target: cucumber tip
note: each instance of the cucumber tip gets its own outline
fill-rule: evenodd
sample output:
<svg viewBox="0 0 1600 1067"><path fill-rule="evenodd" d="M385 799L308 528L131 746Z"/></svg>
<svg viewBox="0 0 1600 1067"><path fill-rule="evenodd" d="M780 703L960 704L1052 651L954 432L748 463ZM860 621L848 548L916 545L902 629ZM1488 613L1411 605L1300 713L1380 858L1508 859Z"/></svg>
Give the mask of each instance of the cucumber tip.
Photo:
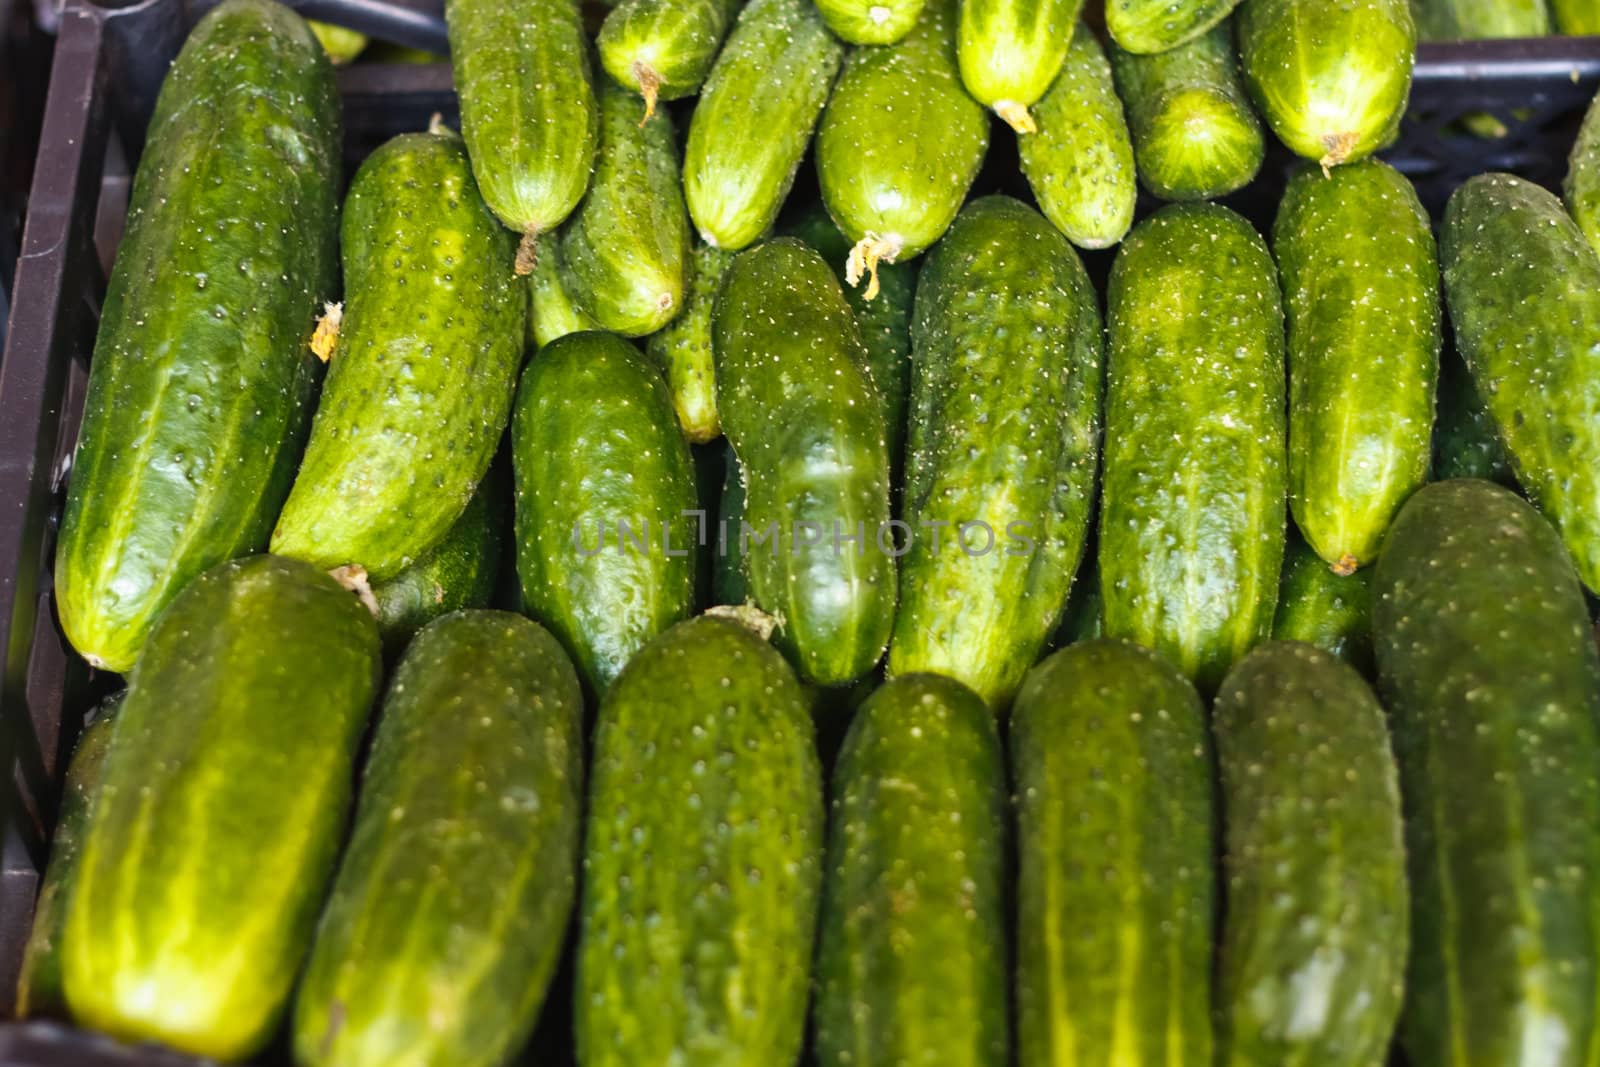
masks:
<svg viewBox="0 0 1600 1067"><path fill-rule="evenodd" d="M1340 577L1347 577L1355 573L1359 566L1359 562L1353 554L1346 552L1331 567L1334 574Z"/></svg>
<svg viewBox="0 0 1600 1067"><path fill-rule="evenodd" d="M516 251L514 266L515 273L520 276L525 276L533 273L537 263L537 241L539 234L537 228L530 226L523 234Z"/></svg>
<svg viewBox="0 0 1600 1067"><path fill-rule="evenodd" d="M1003 100L993 104L993 109L1017 134L1032 134L1037 132L1037 125L1027 107L1015 101Z"/></svg>

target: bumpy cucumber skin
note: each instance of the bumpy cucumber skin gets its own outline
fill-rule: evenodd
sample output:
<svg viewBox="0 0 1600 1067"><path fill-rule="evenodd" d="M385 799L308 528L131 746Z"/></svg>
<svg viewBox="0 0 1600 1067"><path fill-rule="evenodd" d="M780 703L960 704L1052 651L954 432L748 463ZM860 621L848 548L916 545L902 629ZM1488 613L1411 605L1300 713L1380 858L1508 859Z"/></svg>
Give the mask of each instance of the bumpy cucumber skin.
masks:
<svg viewBox="0 0 1600 1067"><path fill-rule="evenodd" d="M1550 8L1554 23L1561 34L1572 36L1589 36L1600 35L1600 12L1590 0L1550 0Z"/></svg>
<svg viewBox="0 0 1600 1067"><path fill-rule="evenodd" d="M1394 140L1408 100L1416 45L1416 31L1408 0L1249 0L1239 8L1237 34L1240 57L1246 81L1261 112L1280 140L1296 154L1330 167L1364 158Z"/></svg>
<svg viewBox="0 0 1600 1067"><path fill-rule="evenodd" d="M1287 546L1272 636L1277 640L1307 643L1347 661L1368 678L1373 673L1371 640L1371 567L1365 568L1346 576L1337 575L1317 554L1296 537Z"/></svg>
<svg viewBox="0 0 1600 1067"><path fill-rule="evenodd" d="M961 215L921 273L913 327L914 355L904 513L913 538L901 566L901 599L889 661L891 675L929 671L962 680L997 710L1005 707L1060 618L1087 534L1100 439L1101 325L1094 288L1070 243L1037 212L1008 197L975 200ZM983 532L959 533L964 523L986 523L994 542L985 553Z"/></svg>
<svg viewBox="0 0 1600 1067"><path fill-rule="evenodd" d="M1600 904L1600 783L1592 770L1600 761L1600 664L1581 589L1555 531L1534 509L1507 490L1479 480L1458 480L1425 486L1408 501L1392 527L1374 575L1373 629L1382 691L1391 714L1407 809L1413 933L1401 1037L1414 1067L1539 1061L1563 1067L1594 1063L1597 915Z"/></svg>
<svg viewBox="0 0 1600 1067"><path fill-rule="evenodd" d="M395 576L441 539L462 513L489 465L505 427L523 351L527 296L511 271L512 241L478 196L461 138L448 132L398 135L368 157L353 181L341 222L346 293L343 321L300 471L272 536L272 552L330 568L357 563L376 581Z"/></svg>
<svg viewBox="0 0 1600 1067"><path fill-rule="evenodd" d="M1470 374L1458 355L1452 352L1442 360L1434 441L1433 479L1476 478L1515 488L1515 478L1497 429L1472 381Z"/></svg>
<svg viewBox="0 0 1600 1067"><path fill-rule="evenodd" d="M350 843L327 903L296 1002L293 1033L297 1064L348 1067L496 1067L520 1047L532 1029L562 946L576 886L582 794L582 694L574 668L558 642L536 622L502 611L463 611L435 620L412 643L391 682L364 774Z"/></svg>
<svg viewBox="0 0 1600 1067"><path fill-rule="evenodd" d="M464 138L482 197L505 225L519 234L541 234L560 224L578 204L588 185L598 142L598 110L590 68L589 47L577 0L447 0L445 11Z"/></svg>
<svg viewBox="0 0 1600 1067"><path fill-rule="evenodd" d="M713 320L715 303L732 254L697 241L693 253L688 295L681 315L648 339L647 350L663 369L680 426L692 443L706 443L721 435L713 345Z"/></svg>
<svg viewBox="0 0 1600 1067"><path fill-rule="evenodd" d="M1106 29L1120 48L1133 53L1152 54L1167 51L1202 35L1227 18L1238 5L1239 0L1111 0L1105 7Z"/></svg>
<svg viewBox="0 0 1600 1067"><path fill-rule="evenodd" d="M1093 31L1080 22L1074 30L1071 46L1056 81L1033 110L1038 131L1019 140L1020 165L1045 216L1079 248L1093 249L1109 247L1120 241L1132 224L1137 193L1137 182L1132 141L1121 101L1116 94L1111 67Z"/></svg>
<svg viewBox="0 0 1600 1067"><path fill-rule="evenodd" d="M600 145L592 181L581 206L561 232L561 268L566 290L581 308L603 328L632 338L654 333L682 310L689 266L689 227L683 199L675 134L670 115L664 113L640 125L636 100L622 88L607 82L598 92L601 121Z"/></svg>
<svg viewBox="0 0 1600 1067"><path fill-rule="evenodd" d="M778 238L739 255L730 267L716 309L714 349L724 430L742 465L747 493L745 519L758 537L776 525L776 536L746 553L743 560L752 601L779 620L778 640L794 657L805 681L838 686L864 675L882 656L894 621L896 593L895 559L877 543L888 540L889 469L882 409L853 316L834 275L818 254L794 238ZM820 529L820 540L807 544L812 529ZM834 541L861 535L857 543Z"/></svg>
<svg viewBox="0 0 1600 1067"><path fill-rule="evenodd" d="M1005 1062L1008 1052L1006 929L1006 779L996 724L983 701L961 684L935 675L907 675L879 687L855 714L832 774L833 795L817 963L816 1041L819 1065L918 1064L983 1067Z"/></svg>
<svg viewBox="0 0 1600 1067"><path fill-rule="evenodd" d="M1227 675L1211 714L1219 763L1225 836L1222 864L1227 900L1220 941L1218 975L1218 1063L1232 1067L1367 1067L1384 1062L1401 1007L1408 944L1409 922L1400 792L1384 711L1358 672L1329 653L1298 642L1273 642L1256 648Z"/></svg>
<svg viewBox="0 0 1600 1067"><path fill-rule="evenodd" d="M741 5L740 0L624 0L609 12L596 39L600 61L608 75L619 85L640 94L647 90L641 76L655 79L654 93L659 100L675 100L698 92Z"/></svg>
<svg viewBox="0 0 1600 1067"><path fill-rule="evenodd" d="M1124 243L1112 270L1108 290L1109 349L1099 550L1106 634L1136 641L1166 655L1205 691L1213 690L1230 665L1270 631L1277 596L1285 532L1285 406L1282 314L1275 269L1265 244L1249 223L1228 209L1213 205L1174 205L1142 222Z"/></svg>
<svg viewBox="0 0 1600 1067"><path fill-rule="evenodd" d="M1511 459L1517 479L1559 529L1585 583L1600 590L1600 478L1600 421L1593 416L1600 403L1600 260L1554 194L1510 175L1488 174L1471 179L1453 194L1446 208L1441 237L1441 256L1455 339Z"/></svg>
<svg viewBox="0 0 1600 1067"><path fill-rule="evenodd" d="M1125 106L1140 180L1157 197L1167 200L1207 200L1242 188L1258 174L1266 151L1263 130L1239 78L1231 22L1224 22L1201 36L1159 55L1136 55L1111 44L1109 51L1116 87Z"/></svg>
<svg viewBox="0 0 1600 1067"><path fill-rule="evenodd" d="M1385 162L1370 160L1341 167L1326 175L1314 167L1303 167L1289 182L1272 233L1285 301L1289 382L1289 501L1298 529L1323 560L1347 573L1374 560L1389 522L1410 494L1427 480L1441 336L1438 262L1430 221L1409 181Z"/></svg>
<svg viewBox="0 0 1600 1067"><path fill-rule="evenodd" d="M535 244L536 263L529 278L531 293L529 309L528 336L535 348L542 347L567 334L601 329L600 325L577 304L566 287L561 264L561 243L558 231L540 237Z"/></svg>
<svg viewBox="0 0 1600 1067"><path fill-rule="evenodd" d="M833 37L809 0L751 0L740 16L700 95L690 125L684 161L684 192L690 215L704 242L733 252L748 246L772 226L793 182L843 59L843 46Z"/></svg>
<svg viewBox="0 0 1600 1067"><path fill-rule="evenodd" d="M737 622L703 615L678 625L644 648L610 690L596 727L586 838L575 1016L579 1062L591 1067L676 1063L789 1065L796 1062L802 1043L823 851L823 789L806 696L781 654Z"/></svg>
<svg viewBox="0 0 1600 1067"><path fill-rule="evenodd" d="M697 505L692 459L660 373L638 349L611 334L584 333L566 336L544 349L530 362L520 386L512 430L518 572L526 611L551 628L571 653L592 693L602 694L638 648L688 614L693 604L698 528L691 512ZM623 541L621 523L646 543Z"/></svg>
<svg viewBox="0 0 1600 1067"><path fill-rule="evenodd" d="M1090 1067L1108 1062L1175 1067L1210 1064L1213 1041L1211 1015L1214 815L1211 758L1202 703L1192 686L1168 663L1146 650L1121 641L1095 640L1058 651L1031 671L1011 714L1011 743L1019 854L1018 923L1016 990L1020 1067Z"/></svg>
<svg viewBox="0 0 1600 1067"><path fill-rule="evenodd" d="M1544 0L1411 0L1411 8L1420 40L1454 41L1478 39L1541 37L1551 33L1549 12Z"/></svg>
<svg viewBox="0 0 1600 1067"><path fill-rule="evenodd" d="M718 506L718 537L713 569L713 601L720 605L741 605L747 603L749 592L743 568L743 555L740 544L740 531L745 512L745 488L743 474L732 446L725 447L724 475Z"/></svg>
<svg viewBox="0 0 1600 1067"><path fill-rule="evenodd" d="M817 6L828 26L840 39L854 45L886 45L896 43L907 35L917 23L926 5L926 0L818 0Z"/></svg>
<svg viewBox="0 0 1600 1067"><path fill-rule="evenodd" d="M853 50L822 116L815 143L820 192L829 213L852 243L872 239L884 249L883 258L898 262L921 254L942 236L960 209L987 151L989 130L988 114L962 88L955 59L956 0L928 0L916 27L898 44Z"/></svg>
<svg viewBox="0 0 1600 1067"><path fill-rule="evenodd" d="M1571 214L1593 249L1600 253L1600 103L1591 102L1569 157L1569 167L1564 183L1565 202ZM1600 25L1593 31L1600 35Z"/></svg>
<svg viewBox="0 0 1600 1067"><path fill-rule="evenodd" d="M1083 0L961 0L957 39L959 72L968 92L980 103L995 110L1020 132L1031 133L1025 118L1019 127L1017 109L1024 113L1046 93L1064 61Z"/></svg>
<svg viewBox="0 0 1600 1067"><path fill-rule="evenodd" d="M191 1054L228 1061L246 1058L266 1042L288 1000L335 864L350 796L356 751L379 680L379 639L374 619L355 597L310 564L273 556L253 556L219 565L192 582L164 613L150 635L115 723L68 907L63 956L64 986L73 1017L84 1026L129 1041L153 1040Z"/></svg>
<svg viewBox="0 0 1600 1067"><path fill-rule="evenodd" d="M106 294L56 558L55 589L61 624L72 645L95 666L122 673L131 668L157 614L197 575L218 562L263 548L289 487L311 417L312 398L320 366L307 347L317 313L336 287L340 122L331 66L301 18L270 0L230 0L198 23L164 82L132 192L126 229Z"/></svg>

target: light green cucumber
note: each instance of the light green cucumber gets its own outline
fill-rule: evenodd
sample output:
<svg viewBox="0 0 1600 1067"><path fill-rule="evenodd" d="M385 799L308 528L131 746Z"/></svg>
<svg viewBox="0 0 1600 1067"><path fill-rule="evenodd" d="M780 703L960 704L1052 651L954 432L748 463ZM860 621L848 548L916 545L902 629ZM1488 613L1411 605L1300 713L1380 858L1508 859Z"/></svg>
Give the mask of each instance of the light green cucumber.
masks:
<svg viewBox="0 0 1600 1067"><path fill-rule="evenodd" d="M743 0L621 0L606 17L596 40L600 60L608 75L619 85L643 96L645 121L655 116L658 102L683 98L699 91Z"/></svg>
<svg viewBox="0 0 1600 1067"><path fill-rule="evenodd" d="M1046 92L1065 61L1073 29L1083 0L960 0L958 55L961 78L972 98L992 109L1020 135L1033 134L1037 128L1029 110Z"/></svg>
<svg viewBox="0 0 1600 1067"><path fill-rule="evenodd" d="M681 313L668 325L650 337L646 349L664 370L679 423L691 443L701 444L717 438L721 432L713 348L713 319L715 304L731 254L697 241L692 253L688 295Z"/></svg>

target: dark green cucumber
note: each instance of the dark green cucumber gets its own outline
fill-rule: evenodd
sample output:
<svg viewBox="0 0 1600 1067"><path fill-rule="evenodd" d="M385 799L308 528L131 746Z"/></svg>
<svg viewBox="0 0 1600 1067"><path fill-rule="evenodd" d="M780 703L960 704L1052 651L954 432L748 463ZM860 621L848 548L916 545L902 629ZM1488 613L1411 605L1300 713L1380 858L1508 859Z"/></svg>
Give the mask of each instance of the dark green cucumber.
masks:
<svg viewBox="0 0 1600 1067"><path fill-rule="evenodd" d="M596 39L600 61L608 75L619 85L643 96L646 120L653 116L658 100L674 100L697 93L706 78L727 33L741 5L741 0L624 0L608 13Z"/></svg>
<svg viewBox="0 0 1600 1067"><path fill-rule="evenodd" d="M447 0L445 8L462 129L481 196L504 224L523 237L515 265L518 274L530 274L534 265L537 236L558 226L578 204L589 183L598 141L598 109L590 69L589 46L577 0Z"/></svg>
<svg viewBox="0 0 1600 1067"><path fill-rule="evenodd" d="M847 280L853 286L870 274L867 296L876 296L878 263L914 259L940 238L958 213L988 148L989 121L985 111L963 90L956 64L955 43L957 0L928 0L915 28L895 45L853 50L822 116L816 139L817 168L822 198L830 215L854 246L848 259Z"/></svg>
<svg viewBox="0 0 1600 1067"><path fill-rule="evenodd" d="M542 347L567 334L600 329L599 324L576 303L566 287L561 264L561 244L558 231L540 236L535 245L536 262L529 280L531 291L528 334L535 348Z"/></svg>
<svg viewBox="0 0 1600 1067"><path fill-rule="evenodd" d="M335 24L308 20L308 25L328 56L331 62L337 65L349 63L364 51L369 41L368 35Z"/></svg>
<svg viewBox="0 0 1600 1067"><path fill-rule="evenodd" d="M713 601L719 605L745 605L750 593L744 573L741 546L741 530L745 515L745 494L744 477L737 458L730 446L725 449L725 467L718 508L718 531L713 568Z"/></svg>
<svg viewBox="0 0 1600 1067"><path fill-rule="evenodd" d="M1509 455L1517 479L1559 529L1586 585L1600 590L1600 480L1593 476L1600 463L1600 341L1600 260L1554 194L1508 174L1488 174L1470 180L1451 195L1441 232L1441 257L1455 339Z"/></svg>
<svg viewBox="0 0 1600 1067"><path fill-rule="evenodd" d="M1289 386L1289 500L1296 524L1313 550L1346 575L1374 560L1389 522L1408 496L1427 480L1441 335L1438 265L1430 221L1409 180L1384 162L1372 160L1340 167L1329 175L1305 166L1289 181L1272 234L1285 300Z"/></svg>
<svg viewBox="0 0 1600 1067"><path fill-rule="evenodd" d="M819 13L808 0L751 0L740 16L700 95L691 120L685 154L683 181L688 210L704 242L734 252L752 243L771 227L793 183L843 58L843 46L830 34Z"/></svg>
<svg viewBox="0 0 1600 1067"><path fill-rule="evenodd" d="M1255 649L1228 673L1212 711L1212 727L1220 768L1226 897L1218 964L1218 1063L1227 1067L1368 1067L1385 1062L1401 1006L1408 944L1409 920L1400 790L1383 709L1357 671L1327 652L1296 642L1273 642Z"/></svg>
<svg viewBox="0 0 1600 1067"><path fill-rule="evenodd" d="M866 673L882 656L895 617L895 559L879 543L890 544L888 459L881 401L871 379L856 324L838 282L820 256L798 240L780 237L738 256L729 269L716 310L714 345L723 428L742 466L747 491L744 518L754 533L739 532L751 600L778 620L782 645L795 657L802 678L823 685L842 685Z"/></svg>
<svg viewBox="0 0 1600 1067"><path fill-rule="evenodd" d="M1238 190L1255 178L1265 154L1264 134L1238 75L1231 22L1224 22L1197 38L1164 53L1138 56L1112 45L1109 50L1116 86L1125 106L1140 180L1155 196L1168 200L1206 200Z"/></svg>
<svg viewBox="0 0 1600 1067"><path fill-rule="evenodd" d="M1456 41L1479 39L1542 37L1551 33L1549 14L1545 0L1411 0L1411 7L1420 39L1430 41Z"/></svg>
<svg viewBox="0 0 1600 1067"><path fill-rule="evenodd" d="M828 26L842 40L855 45L886 45L896 43L907 35L917 23L926 5L926 0L819 0L817 6Z"/></svg>
<svg viewBox="0 0 1600 1067"><path fill-rule="evenodd" d="M1227 18L1241 0L1110 0L1105 7L1106 29L1120 48L1133 53L1153 54L1167 51L1202 35Z"/></svg>
<svg viewBox="0 0 1600 1067"><path fill-rule="evenodd" d="M518 571L526 611L549 627L569 650L591 690L602 694L639 647L691 612L699 530L692 514L697 501L692 460L659 370L631 345L614 335L581 332L561 339L540 351L523 374L512 429L512 454L516 485L516 531Z"/></svg>
<svg viewBox="0 0 1600 1067"><path fill-rule="evenodd" d="M40 1017L67 1018L67 1011L62 972L62 938L94 796L98 790L109 745L112 719L124 695L121 691L104 702L79 737L66 772L50 847L49 861L35 901L30 932L23 951L16 987L15 1016L19 1020Z"/></svg>
<svg viewBox="0 0 1600 1067"><path fill-rule="evenodd" d="M692 443L705 443L721 435L721 425L718 411L713 338L713 320L715 304L731 254L697 241L693 251L688 296L681 313L672 322L649 338L647 350L665 372L673 405L685 435Z"/></svg>
<svg viewBox="0 0 1600 1067"><path fill-rule="evenodd" d="M1550 0L1551 14L1556 27L1561 34L1572 36L1591 36L1600 35L1600 9L1590 0Z"/></svg>
<svg viewBox="0 0 1600 1067"><path fill-rule="evenodd" d="M605 329L631 337L654 333L679 313L683 306L689 266L689 226L684 206L674 127L668 114L640 125L632 96L618 86L606 82L598 92L601 122L600 146L590 188L577 212L561 231L561 270L566 289L579 307Z"/></svg>
<svg viewBox="0 0 1600 1067"><path fill-rule="evenodd" d="M1133 145L1121 101L1116 94L1111 67L1093 31L1081 22L1074 29L1071 47L1055 82L1033 111L1038 131L1019 140L1020 166L1044 214L1077 246L1090 249L1107 247L1120 241L1132 223L1137 192Z"/></svg>
<svg viewBox="0 0 1600 1067"><path fill-rule="evenodd" d="M1212 927L1215 894L1213 784L1204 710L1196 691L1170 664L1145 650L1121 641L1095 640L1054 653L1028 675L1012 713L1010 731L1019 854L1018 939L1016 994L1021 1067L1108 1062L1176 1067L1211 1064Z"/></svg>
<svg viewBox="0 0 1600 1067"><path fill-rule="evenodd" d="M578 1058L586 1067L635 1067L646 1063L794 1065L803 1037L823 847L823 789L806 696L783 657L739 622L703 615L673 628L640 651L607 696L596 727L585 846L582 917L574 1007Z"/></svg>
<svg viewBox="0 0 1600 1067"><path fill-rule="evenodd" d="M958 39L959 72L964 85L974 99L993 110L1019 134L1031 134L1037 130L1029 109L1046 93L1063 64L1083 0L960 0Z"/></svg>
<svg viewBox="0 0 1600 1067"><path fill-rule="evenodd" d="M62 942L66 997L76 1022L119 1039L159 1042L190 1054L227 1061L247 1058L271 1037L307 950L343 833L358 746L379 681L379 638L373 618L354 596L312 565L275 556L253 556L219 565L192 582L161 616L134 671L113 728L99 790L93 800Z"/></svg>
<svg viewBox="0 0 1600 1067"><path fill-rule="evenodd" d="M132 666L156 616L196 575L221 561L264 548L289 486L308 425L319 365L307 348L321 303L336 290L338 189L341 142L338 99L329 62L301 18L271 0L228 0L196 25L162 87L132 191L127 226L106 293L55 563L56 602L65 636L92 665L124 673Z"/></svg>
<svg viewBox="0 0 1600 1067"><path fill-rule="evenodd" d="M1282 314L1276 272L1265 244L1246 220L1218 205L1177 205L1165 209L1138 225L1119 251L1108 286L1109 357L1099 550L1106 633L1154 648L1171 659L1204 690L1213 690L1231 664L1270 632L1278 589L1285 530L1285 418Z"/></svg>
<svg viewBox="0 0 1600 1067"><path fill-rule="evenodd" d="M1515 478L1497 429L1458 354L1452 352L1442 360L1434 439L1433 480L1457 478L1479 478L1515 488Z"/></svg>
<svg viewBox="0 0 1600 1067"><path fill-rule="evenodd" d="M446 130L397 136L369 156L352 182L342 218L342 253L346 295L342 324L304 458L272 537L272 552L328 568L359 564L373 580L391 579L440 540L460 516L485 472L504 432L523 352L527 296L511 273L512 243L478 195L461 138Z"/></svg>
<svg viewBox="0 0 1600 1067"><path fill-rule="evenodd" d="M572 665L557 640L533 621L502 611L461 611L430 623L409 648L391 682L365 768L352 834L322 918L294 1009L295 1062L306 1067L388 1067L401 1063L497 1067L520 1048L533 1028L566 933L576 882L582 797L582 693Z"/></svg>
<svg viewBox="0 0 1600 1067"><path fill-rule="evenodd" d="M1086 537L1098 455L1102 369L1101 325L1094 288L1070 243L1037 212L1008 197L987 197L967 207L921 273L913 327L914 357L904 515L913 537L901 566L901 598L889 663L891 674L931 671L959 679L997 709L1006 705L1060 618Z"/></svg>
<svg viewBox="0 0 1600 1067"><path fill-rule="evenodd" d="M1600 106L1591 101L1569 157L1569 167L1564 184L1565 203L1592 248L1600 253ZM1594 31L1600 34L1600 26Z"/></svg>
<svg viewBox="0 0 1600 1067"><path fill-rule="evenodd" d="M1394 140L1407 105L1416 45L1416 31L1408 0L1249 0L1239 8L1237 35L1241 65L1253 98L1278 138L1295 153L1328 167L1364 158Z"/></svg>
<svg viewBox="0 0 1600 1067"><path fill-rule="evenodd" d="M1425 486L1408 501L1390 530L1374 579L1373 634L1385 703L1392 717L1405 801L1412 899L1412 949L1401 1038L1413 1067L1539 1062L1564 1067L1594 1063L1600 891L1600 732L1600 665L1581 587L1556 533L1539 513L1509 491L1482 481L1460 480Z"/></svg>
<svg viewBox="0 0 1600 1067"><path fill-rule="evenodd" d="M832 773L833 795L817 961L816 1054L819 1067L854 1067L861 1064L941 1064L950 1067L986 1067L1005 1062L1008 1052L1006 929L1006 778L996 725L985 703L960 683L934 675L908 675L880 686L855 714Z"/></svg>
<svg viewBox="0 0 1600 1067"><path fill-rule="evenodd" d="M1371 643L1371 567L1343 577L1339 575L1299 538L1293 538L1287 545L1272 636L1276 639L1310 644L1347 661L1370 678L1373 666Z"/></svg>

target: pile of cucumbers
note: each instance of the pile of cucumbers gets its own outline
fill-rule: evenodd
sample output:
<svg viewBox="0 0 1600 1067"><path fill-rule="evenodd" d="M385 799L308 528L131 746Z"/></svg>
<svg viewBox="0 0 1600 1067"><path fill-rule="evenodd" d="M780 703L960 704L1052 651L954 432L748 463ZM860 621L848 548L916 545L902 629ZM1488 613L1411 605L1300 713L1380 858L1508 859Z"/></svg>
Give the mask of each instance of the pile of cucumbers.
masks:
<svg viewBox="0 0 1600 1067"><path fill-rule="evenodd" d="M461 133L440 119L378 147L342 189L340 106L329 59L306 21L273 0L226 0L197 23L161 90L104 305L52 575L61 630L88 663L128 684L90 715L70 763L16 1009L212 1059L326 1067L479 1067L559 1060L567 1034L583 1067L1057 1067L1068 1064L1375 1067L1398 1042L1410 1067L1592 1067L1600 1053L1600 666L1587 591L1600 582L1600 107L1575 144L1565 199L1505 173L1472 178L1434 226L1407 179L1377 157L1404 115L1417 28L1453 5L1377 0L1109 0L1102 33L1063 0L621 0L592 39L576 0L447 0ZM1213 198L1249 185L1266 156L1265 128L1301 157L1268 236ZM990 191L990 137L1013 137L1032 203ZM1103 287L1078 252L1119 245ZM812 158L821 202L788 195ZM1553 3L1557 25L1576 33L1588 6ZM1136 216L1137 185L1169 204Z"/></svg>

